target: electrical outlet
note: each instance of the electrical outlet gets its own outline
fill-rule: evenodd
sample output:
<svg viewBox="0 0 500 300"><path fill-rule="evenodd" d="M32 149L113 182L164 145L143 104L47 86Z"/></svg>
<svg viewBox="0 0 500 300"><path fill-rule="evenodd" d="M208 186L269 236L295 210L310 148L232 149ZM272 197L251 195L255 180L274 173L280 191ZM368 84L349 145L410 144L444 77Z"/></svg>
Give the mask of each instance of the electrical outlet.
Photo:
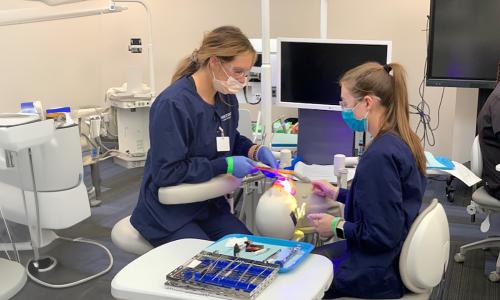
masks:
<svg viewBox="0 0 500 300"><path fill-rule="evenodd" d="M128 46L128 50L132 53L142 53L142 43L140 38L131 38L130 41L130 45Z"/></svg>

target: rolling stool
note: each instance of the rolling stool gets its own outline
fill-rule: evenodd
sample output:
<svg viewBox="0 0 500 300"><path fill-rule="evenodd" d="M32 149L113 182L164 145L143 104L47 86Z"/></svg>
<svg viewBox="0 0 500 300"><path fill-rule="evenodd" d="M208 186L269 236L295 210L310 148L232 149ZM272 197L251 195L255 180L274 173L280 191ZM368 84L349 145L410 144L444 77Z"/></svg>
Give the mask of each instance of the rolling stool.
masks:
<svg viewBox="0 0 500 300"><path fill-rule="evenodd" d="M116 223L113 227L111 234L111 238L114 244L121 249L127 252L139 255L141 255L147 252L154 247L146 241L135 228L131 225L130 220L130 216L127 216Z"/></svg>

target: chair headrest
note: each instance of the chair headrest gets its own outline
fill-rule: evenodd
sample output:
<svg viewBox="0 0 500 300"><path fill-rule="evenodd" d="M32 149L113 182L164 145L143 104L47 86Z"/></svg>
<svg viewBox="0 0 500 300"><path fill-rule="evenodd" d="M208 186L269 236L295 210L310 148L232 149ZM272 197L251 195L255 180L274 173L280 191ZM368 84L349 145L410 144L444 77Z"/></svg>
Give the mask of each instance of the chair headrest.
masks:
<svg viewBox="0 0 500 300"><path fill-rule="evenodd" d="M449 257L450 246L450 242L448 221L442 205L438 203L437 199L433 199L430 205L423 211L419 215L414 222L403 245L399 262L399 266L402 279L406 287L413 292L418 293L428 292L440 282L443 274L446 269Z"/></svg>

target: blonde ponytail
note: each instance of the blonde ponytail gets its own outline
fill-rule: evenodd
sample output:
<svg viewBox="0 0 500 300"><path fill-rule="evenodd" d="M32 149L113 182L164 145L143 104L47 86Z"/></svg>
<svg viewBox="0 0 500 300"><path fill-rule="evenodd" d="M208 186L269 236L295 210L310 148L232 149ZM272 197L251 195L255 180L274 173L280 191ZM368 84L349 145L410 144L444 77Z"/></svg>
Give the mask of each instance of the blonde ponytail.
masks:
<svg viewBox="0 0 500 300"><path fill-rule="evenodd" d="M173 76L171 81L172 83L179 79L179 78L190 75L196 72L200 67L198 62L194 60L193 59L193 55L190 56L181 60L176 69L176 71Z"/></svg>
<svg viewBox="0 0 500 300"><path fill-rule="evenodd" d="M409 105L406 81L406 72L400 64L394 63L388 64L392 68L393 90L393 101L391 101L393 105L392 115L386 114L386 120L381 128L381 132L396 131L409 147L415 158L417 163L417 165L422 174L426 174L426 161L423 149L420 140L416 134L411 128L409 121Z"/></svg>

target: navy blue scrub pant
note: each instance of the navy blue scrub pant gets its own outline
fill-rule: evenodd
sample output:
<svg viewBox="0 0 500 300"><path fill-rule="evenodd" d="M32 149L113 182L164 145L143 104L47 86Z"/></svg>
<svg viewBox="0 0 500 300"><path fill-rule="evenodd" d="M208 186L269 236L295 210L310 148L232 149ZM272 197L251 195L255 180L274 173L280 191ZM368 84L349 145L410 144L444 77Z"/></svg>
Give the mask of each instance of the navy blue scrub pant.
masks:
<svg viewBox="0 0 500 300"><path fill-rule="evenodd" d="M166 236L156 239L149 239L148 241L155 247L159 246L172 241L187 238L191 238L215 241L229 234L252 234L238 218L230 213L228 204L214 201L209 201L207 207L200 211L193 220L177 230L166 234Z"/></svg>
<svg viewBox="0 0 500 300"><path fill-rule="evenodd" d="M321 255L326 257L335 263L335 260L341 258L346 252L347 244L345 240L341 240L336 242L315 248L312 253ZM329 289L325 293L323 299L330 299L337 298L343 296L336 293L334 289L332 284Z"/></svg>

